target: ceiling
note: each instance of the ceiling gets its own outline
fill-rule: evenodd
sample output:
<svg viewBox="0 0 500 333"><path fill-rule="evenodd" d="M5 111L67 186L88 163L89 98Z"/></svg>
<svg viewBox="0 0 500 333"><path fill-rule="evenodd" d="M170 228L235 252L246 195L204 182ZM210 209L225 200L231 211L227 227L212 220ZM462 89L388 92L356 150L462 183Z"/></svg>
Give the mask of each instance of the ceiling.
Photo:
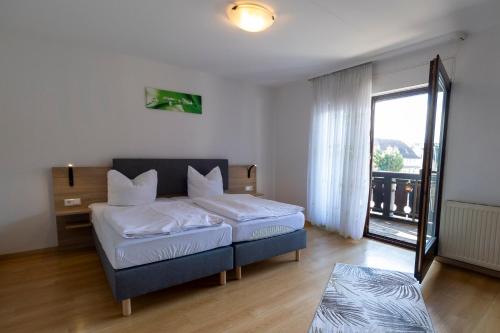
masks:
<svg viewBox="0 0 500 333"><path fill-rule="evenodd" d="M23 33L38 38L60 40L84 46L105 48L111 51L141 57L211 73L225 77L248 80L260 84L276 84L308 77L336 69L346 64L365 61L378 54L416 44L457 31L478 31L496 23L500 12L500 1L495 0L270 0L264 2L275 11L277 19L270 29L260 33L248 33L234 27L225 16L225 10L232 1L218 0L0 0L0 31L7 33Z"/></svg>

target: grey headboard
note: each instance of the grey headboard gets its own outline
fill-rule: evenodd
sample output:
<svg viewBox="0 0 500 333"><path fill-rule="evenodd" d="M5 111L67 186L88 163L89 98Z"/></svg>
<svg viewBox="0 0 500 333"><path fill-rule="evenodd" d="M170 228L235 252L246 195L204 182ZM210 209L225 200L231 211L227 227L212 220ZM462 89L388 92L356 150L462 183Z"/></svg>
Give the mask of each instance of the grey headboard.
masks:
<svg viewBox="0 0 500 333"><path fill-rule="evenodd" d="M147 159L125 158L117 158L113 159L112 168L120 172L126 176L132 179L138 176L138 175L151 169L155 169L158 174L158 185L157 196L164 196L187 195L187 169L189 165L196 169L199 172L204 175L211 171L214 167L218 166L222 174L224 191L228 188L228 159Z"/></svg>

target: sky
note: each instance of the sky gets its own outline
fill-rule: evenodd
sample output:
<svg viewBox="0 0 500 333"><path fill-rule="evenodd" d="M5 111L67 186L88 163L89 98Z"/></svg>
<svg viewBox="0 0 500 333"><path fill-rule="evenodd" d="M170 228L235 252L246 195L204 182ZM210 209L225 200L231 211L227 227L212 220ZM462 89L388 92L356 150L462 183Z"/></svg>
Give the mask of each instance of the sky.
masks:
<svg viewBox="0 0 500 333"><path fill-rule="evenodd" d="M424 142L426 122L427 102L427 94L422 94L409 97L380 101L375 104L374 138L393 139L400 140L408 144L420 143Z"/></svg>

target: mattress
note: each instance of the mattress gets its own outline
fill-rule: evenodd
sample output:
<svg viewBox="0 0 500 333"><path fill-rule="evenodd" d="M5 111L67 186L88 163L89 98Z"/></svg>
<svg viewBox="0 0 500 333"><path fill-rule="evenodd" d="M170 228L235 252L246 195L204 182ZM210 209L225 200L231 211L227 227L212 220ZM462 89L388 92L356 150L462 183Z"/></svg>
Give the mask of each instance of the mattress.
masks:
<svg viewBox="0 0 500 333"><path fill-rule="evenodd" d="M295 231L303 228L305 219L304 214L300 212L295 214L281 217L268 218L253 220L242 222L235 221L227 218L224 222L232 226L232 232L233 242L239 242L256 240L275 236Z"/></svg>
<svg viewBox="0 0 500 333"><path fill-rule="evenodd" d="M235 242L251 241L275 236L292 232L304 228L305 218L304 214L301 212L298 213L281 217L265 218L240 222L224 217L225 221L223 221L232 227L232 241ZM176 197L171 199L187 201L193 203L188 197Z"/></svg>
<svg viewBox="0 0 500 333"><path fill-rule="evenodd" d="M115 231L109 223L105 220L103 212L108 205L104 203L91 204L91 218L94 229L105 253L114 269L121 269L184 256L210 250L216 248L230 245L232 242L232 237L231 226L223 223L222 225L213 227L198 229L162 236L143 238L130 239L124 238ZM120 209L118 206L113 208Z"/></svg>

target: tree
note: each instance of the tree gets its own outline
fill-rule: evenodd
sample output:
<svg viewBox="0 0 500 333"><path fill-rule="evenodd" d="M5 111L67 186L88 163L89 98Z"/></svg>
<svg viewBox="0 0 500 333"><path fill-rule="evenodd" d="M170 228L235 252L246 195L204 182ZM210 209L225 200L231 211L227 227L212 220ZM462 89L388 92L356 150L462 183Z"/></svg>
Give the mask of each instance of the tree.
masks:
<svg viewBox="0 0 500 333"><path fill-rule="evenodd" d="M374 165L378 170L383 171L387 171L398 172L402 170L404 163L403 157L398 149L393 149L389 147L384 151L377 150L374 155Z"/></svg>

